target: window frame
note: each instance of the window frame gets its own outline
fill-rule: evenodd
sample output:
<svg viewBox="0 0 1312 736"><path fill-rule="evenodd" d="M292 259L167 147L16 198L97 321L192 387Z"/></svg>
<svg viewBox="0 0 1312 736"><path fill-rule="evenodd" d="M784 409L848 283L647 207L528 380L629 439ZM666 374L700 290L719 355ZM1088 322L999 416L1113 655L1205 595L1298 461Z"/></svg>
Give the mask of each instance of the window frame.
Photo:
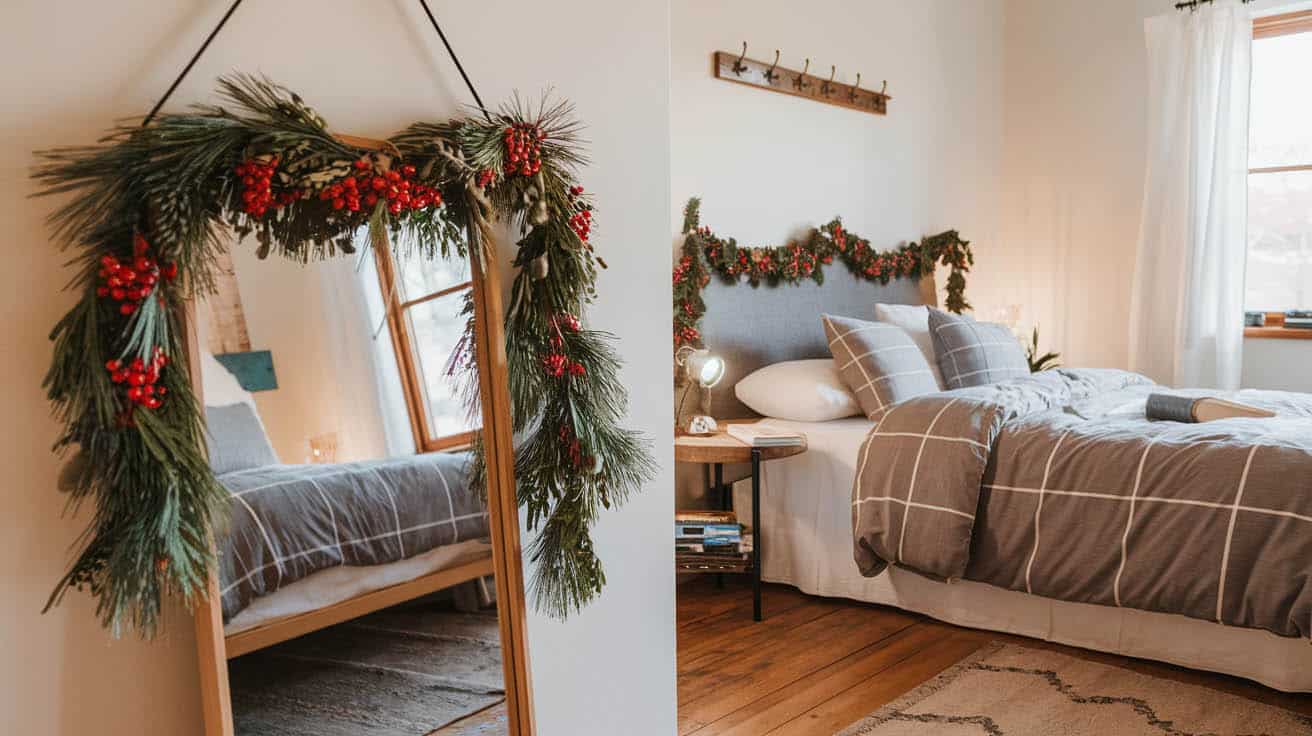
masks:
<svg viewBox="0 0 1312 736"><path fill-rule="evenodd" d="M400 291L395 260L391 252L390 239L383 235L382 242L373 244L382 297L386 311L386 321L391 337L416 449L419 453L451 451L467 448L471 445L477 432L473 430L445 435L434 435L429 424L421 370L406 319L407 310L432 300L453 294L473 290L473 279L403 301L399 298Z"/></svg>
<svg viewBox="0 0 1312 736"><path fill-rule="evenodd" d="M1253 24L1253 41L1304 33L1312 33L1312 9L1256 18ZM1257 338L1294 339L1312 339L1312 330L1288 329L1284 327L1285 312L1266 312L1265 327L1245 327L1244 337ZM1294 172L1312 172L1312 160L1307 163L1260 167L1249 167L1248 176Z"/></svg>

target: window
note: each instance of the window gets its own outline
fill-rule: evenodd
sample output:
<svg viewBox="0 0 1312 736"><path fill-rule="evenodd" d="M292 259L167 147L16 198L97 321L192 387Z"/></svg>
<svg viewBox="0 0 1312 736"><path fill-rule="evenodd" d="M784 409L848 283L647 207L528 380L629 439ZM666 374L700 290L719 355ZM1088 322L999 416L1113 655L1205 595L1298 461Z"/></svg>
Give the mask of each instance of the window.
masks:
<svg viewBox="0 0 1312 736"><path fill-rule="evenodd" d="M1245 307L1246 311L1277 312L1312 309L1312 95L1308 95L1312 74L1312 12L1300 12L1255 20L1250 121L1249 213Z"/></svg>
<svg viewBox="0 0 1312 736"><path fill-rule="evenodd" d="M462 394L464 372L448 370L451 357L457 348L472 350L472 346L461 346L469 316L465 312L466 300L472 289L467 261L394 256L385 244L375 249L384 302L387 306L389 326L418 451L429 452L452 448L469 442L479 422L470 420Z"/></svg>

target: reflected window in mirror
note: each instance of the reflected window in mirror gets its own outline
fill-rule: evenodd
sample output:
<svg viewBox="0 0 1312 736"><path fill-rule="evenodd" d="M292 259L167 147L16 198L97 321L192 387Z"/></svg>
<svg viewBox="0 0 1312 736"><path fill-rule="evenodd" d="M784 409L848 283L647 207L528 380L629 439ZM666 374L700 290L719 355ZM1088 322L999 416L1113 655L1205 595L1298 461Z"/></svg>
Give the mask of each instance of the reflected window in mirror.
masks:
<svg viewBox="0 0 1312 736"><path fill-rule="evenodd" d="M462 361L470 359L473 346L463 344L472 289L468 259L426 259L403 248L396 255L387 247L375 248L381 292L388 309L388 324L418 451L428 452L452 449L468 444L478 426L478 417L470 417L464 396L466 374Z"/></svg>

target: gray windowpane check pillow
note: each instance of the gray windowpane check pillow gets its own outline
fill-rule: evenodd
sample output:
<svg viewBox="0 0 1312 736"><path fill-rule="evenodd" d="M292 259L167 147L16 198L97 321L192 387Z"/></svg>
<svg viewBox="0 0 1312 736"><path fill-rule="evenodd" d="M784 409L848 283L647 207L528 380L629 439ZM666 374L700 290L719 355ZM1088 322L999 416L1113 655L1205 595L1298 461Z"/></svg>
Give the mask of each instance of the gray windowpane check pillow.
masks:
<svg viewBox="0 0 1312 736"><path fill-rule="evenodd" d="M1021 346L1008 327L1000 324L980 322L932 308L929 311L929 324L937 361L944 381L945 388L952 389L991 384L1030 375L1029 363Z"/></svg>
<svg viewBox="0 0 1312 736"><path fill-rule="evenodd" d="M215 475L221 475L225 473L280 464L278 459L253 408L244 402L225 406L205 406L207 429L206 436L211 468Z"/></svg>
<svg viewBox="0 0 1312 736"><path fill-rule="evenodd" d="M902 401L939 391L937 382L928 362L912 338L901 328L891 324L824 315L822 320L835 366L844 382L853 393L865 414L873 419L887 407Z"/></svg>

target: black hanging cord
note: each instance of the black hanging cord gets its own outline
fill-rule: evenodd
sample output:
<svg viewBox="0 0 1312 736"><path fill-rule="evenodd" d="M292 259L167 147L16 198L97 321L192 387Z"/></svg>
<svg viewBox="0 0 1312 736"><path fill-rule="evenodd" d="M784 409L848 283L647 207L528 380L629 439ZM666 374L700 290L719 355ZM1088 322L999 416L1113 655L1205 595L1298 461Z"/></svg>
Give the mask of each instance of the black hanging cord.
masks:
<svg viewBox="0 0 1312 736"><path fill-rule="evenodd" d="M449 55L478 106L487 120L491 122L491 117L470 79L437 21L426 0L419 0L433 28L437 33L444 45Z"/></svg>
<svg viewBox="0 0 1312 736"><path fill-rule="evenodd" d="M234 13L244 0L235 0L202 44L167 90L143 120L142 127L149 125L172 95ZM478 106L486 118L491 122L491 117L470 79L437 21L426 0L419 0L433 28L437 33L450 57Z"/></svg>
<svg viewBox="0 0 1312 736"><path fill-rule="evenodd" d="M171 96L233 14L243 0L235 0L224 15L164 94L144 119L141 127L146 127L155 117L163 106Z"/></svg>

